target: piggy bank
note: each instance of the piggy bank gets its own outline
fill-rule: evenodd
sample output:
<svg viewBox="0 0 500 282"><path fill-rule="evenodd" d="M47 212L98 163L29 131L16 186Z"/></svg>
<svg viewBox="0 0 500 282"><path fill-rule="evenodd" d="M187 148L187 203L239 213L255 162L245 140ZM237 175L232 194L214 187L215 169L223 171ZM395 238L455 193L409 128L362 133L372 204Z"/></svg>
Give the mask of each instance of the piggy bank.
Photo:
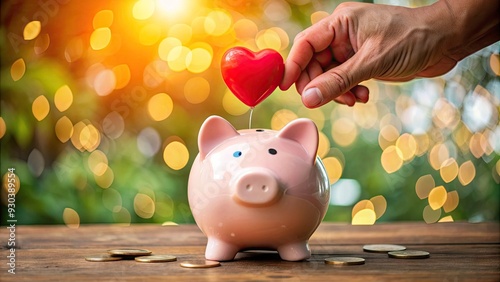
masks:
<svg viewBox="0 0 500 282"><path fill-rule="evenodd" d="M295 119L279 131L263 129L249 129L237 131L229 122L219 116L210 116L201 126L198 138L199 153L191 168L188 185L188 199L193 216L197 224L208 239L205 254L206 259L221 261L233 260L239 251L250 250L276 250L284 261L297 261L307 259L311 254L308 244L308 240L323 219L329 205L329 181L323 164L317 156L318 140L318 132L314 123L308 119Z"/></svg>

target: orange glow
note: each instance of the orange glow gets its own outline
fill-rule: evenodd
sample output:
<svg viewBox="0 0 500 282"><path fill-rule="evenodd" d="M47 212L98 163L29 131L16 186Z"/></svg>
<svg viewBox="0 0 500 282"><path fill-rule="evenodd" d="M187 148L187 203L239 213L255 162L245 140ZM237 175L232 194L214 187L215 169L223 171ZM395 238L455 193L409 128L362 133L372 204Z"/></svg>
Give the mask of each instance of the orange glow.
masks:
<svg viewBox="0 0 500 282"><path fill-rule="evenodd" d="M44 95L40 95L33 101L32 108L32 112L34 117L39 121L43 120L49 113L50 109L50 107L49 103L47 99Z"/></svg>
<svg viewBox="0 0 500 282"><path fill-rule="evenodd" d="M326 170L331 185L335 183L339 180L342 175L343 169L343 167L341 163L337 158L333 157L328 157L322 160Z"/></svg>
<svg viewBox="0 0 500 282"><path fill-rule="evenodd" d="M25 27L23 33L24 40L32 40L36 38L39 34L41 29L41 22L39 21L30 21Z"/></svg>
<svg viewBox="0 0 500 282"><path fill-rule="evenodd" d="M65 111L72 105L73 101L73 94L71 90L67 85L62 85L56 92L54 98L54 102L56 106L56 107L60 112L64 112Z"/></svg>
<svg viewBox="0 0 500 282"><path fill-rule="evenodd" d="M430 191L428 199L429 205L433 210L436 210L441 208L445 203L447 199L447 195L448 195L446 190L443 186L439 186L434 188Z"/></svg>
<svg viewBox="0 0 500 282"><path fill-rule="evenodd" d="M11 77L13 81L17 81L21 79L24 75L26 70L26 66L24 60L21 58L20 58L13 63L11 67Z"/></svg>
<svg viewBox="0 0 500 282"><path fill-rule="evenodd" d="M101 50L107 47L109 44L111 40L111 31L110 29L106 27L102 27L95 30L94 31L91 35L90 40L90 44L93 50Z"/></svg>

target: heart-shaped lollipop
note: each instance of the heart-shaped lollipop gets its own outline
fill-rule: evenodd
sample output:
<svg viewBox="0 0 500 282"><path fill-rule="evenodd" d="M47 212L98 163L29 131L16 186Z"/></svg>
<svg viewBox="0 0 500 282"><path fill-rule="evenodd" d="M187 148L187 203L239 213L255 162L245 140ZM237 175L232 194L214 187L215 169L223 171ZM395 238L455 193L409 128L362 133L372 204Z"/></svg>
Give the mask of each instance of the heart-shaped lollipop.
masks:
<svg viewBox="0 0 500 282"><path fill-rule="evenodd" d="M284 72L284 65L282 56L277 51L270 49L265 49L256 53L244 47L233 47L225 52L222 58L221 67L222 76L226 84L235 96L242 102L250 107L254 107L270 95L276 88L282 80Z"/></svg>

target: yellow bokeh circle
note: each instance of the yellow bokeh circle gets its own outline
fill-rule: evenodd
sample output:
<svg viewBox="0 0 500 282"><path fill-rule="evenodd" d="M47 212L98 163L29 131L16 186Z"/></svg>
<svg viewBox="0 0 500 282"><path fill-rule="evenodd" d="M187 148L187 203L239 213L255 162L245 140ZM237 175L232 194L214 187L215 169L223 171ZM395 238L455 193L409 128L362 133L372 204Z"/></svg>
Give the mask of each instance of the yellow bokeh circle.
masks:
<svg viewBox="0 0 500 282"><path fill-rule="evenodd" d="M171 169L175 170L179 170L185 167L188 162L189 158L189 152L186 146L182 143L178 141L173 141L167 145L164 150L163 157L165 162Z"/></svg>

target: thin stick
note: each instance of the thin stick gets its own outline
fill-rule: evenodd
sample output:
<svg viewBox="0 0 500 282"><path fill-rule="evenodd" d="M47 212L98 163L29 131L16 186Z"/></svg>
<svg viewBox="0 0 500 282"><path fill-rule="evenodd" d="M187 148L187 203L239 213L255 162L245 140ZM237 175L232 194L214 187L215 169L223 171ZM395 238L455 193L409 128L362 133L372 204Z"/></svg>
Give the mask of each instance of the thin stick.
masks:
<svg viewBox="0 0 500 282"><path fill-rule="evenodd" d="M249 124L249 129L251 129L252 121L252 119L254 107L251 107L250 109Z"/></svg>

